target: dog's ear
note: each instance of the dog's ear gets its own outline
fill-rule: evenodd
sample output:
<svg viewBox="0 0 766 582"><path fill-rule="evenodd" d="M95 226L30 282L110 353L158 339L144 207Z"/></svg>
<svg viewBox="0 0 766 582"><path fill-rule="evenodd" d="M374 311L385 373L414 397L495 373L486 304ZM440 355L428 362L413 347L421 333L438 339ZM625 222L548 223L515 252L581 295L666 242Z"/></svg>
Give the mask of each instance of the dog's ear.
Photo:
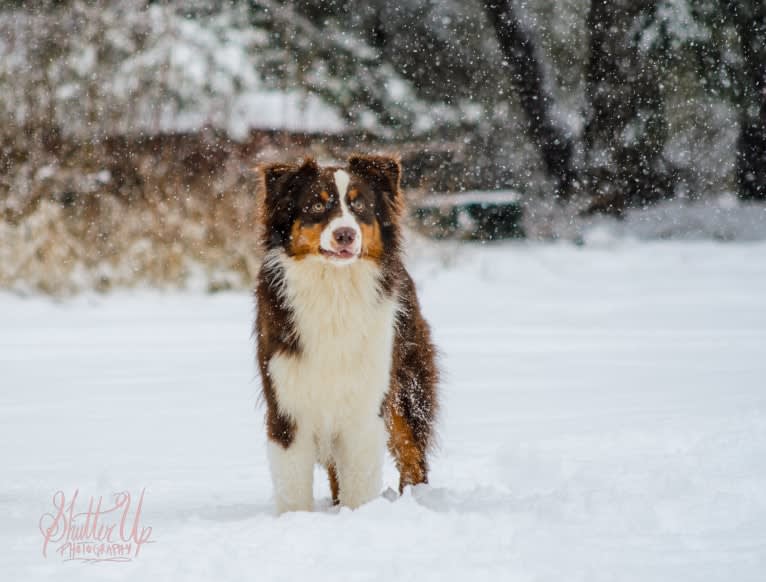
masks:
<svg viewBox="0 0 766 582"><path fill-rule="evenodd" d="M293 194L301 178L305 180L315 177L319 174L319 168L314 159L310 158L306 158L300 165L296 164L290 164L278 163L263 165L258 168L262 176L264 193L266 201L277 201L282 198Z"/></svg>
<svg viewBox="0 0 766 582"><path fill-rule="evenodd" d="M349 168L352 173L374 184L383 191L387 198L393 201L401 195L399 190L401 174L401 166L398 157L354 154L348 160Z"/></svg>
<svg viewBox="0 0 766 582"><path fill-rule="evenodd" d="M263 178L266 194L271 197L275 195L280 190L277 186L281 179L295 171L298 166L293 164L274 163L274 164L265 165L258 168Z"/></svg>

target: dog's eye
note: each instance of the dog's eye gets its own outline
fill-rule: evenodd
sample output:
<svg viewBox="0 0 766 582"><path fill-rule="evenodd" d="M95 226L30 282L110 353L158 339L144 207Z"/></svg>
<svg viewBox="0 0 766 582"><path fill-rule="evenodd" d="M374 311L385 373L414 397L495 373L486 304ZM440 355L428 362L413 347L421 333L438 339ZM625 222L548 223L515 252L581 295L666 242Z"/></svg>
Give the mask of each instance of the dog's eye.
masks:
<svg viewBox="0 0 766 582"><path fill-rule="evenodd" d="M311 207L311 212L314 213L320 213L324 211L325 209L325 204L321 202L315 202Z"/></svg>
<svg viewBox="0 0 766 582"><path fill-rule="evenodd" d="M355 211L360 212L364 210L365 208L365 202L361 198L357 198L351 202L351 208Z"/></svg>

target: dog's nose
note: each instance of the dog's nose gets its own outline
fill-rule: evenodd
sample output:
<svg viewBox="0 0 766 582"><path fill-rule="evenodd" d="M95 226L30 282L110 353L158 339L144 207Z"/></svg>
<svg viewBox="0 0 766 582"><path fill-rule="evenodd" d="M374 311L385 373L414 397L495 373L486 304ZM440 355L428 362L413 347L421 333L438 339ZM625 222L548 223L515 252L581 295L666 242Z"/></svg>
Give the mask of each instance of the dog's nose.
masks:
<svg viewBox="0 0 766 582"><path fill-rule="evenodd" d="M347 246L351 245L355 241L356 233L354 229L349 227L343 227L337 229L333 231L333 236L337 244L341 246Z"/></svg>

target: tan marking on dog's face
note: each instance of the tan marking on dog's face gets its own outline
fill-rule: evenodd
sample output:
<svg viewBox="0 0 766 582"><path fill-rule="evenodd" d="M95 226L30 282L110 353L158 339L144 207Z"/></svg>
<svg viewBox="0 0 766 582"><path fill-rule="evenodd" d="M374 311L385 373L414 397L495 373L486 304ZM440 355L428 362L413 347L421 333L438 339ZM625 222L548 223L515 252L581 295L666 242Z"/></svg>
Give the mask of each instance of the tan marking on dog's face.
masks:
<svg viewBox="0 0 766 582"><path fill-rule="evenodd" d="M321 198L325 203L329 201L330 199L330 195L326 190L322 190L320 193L320 196Z"/></svg>
<svg viewBox="0 0 766 582"><path fill-rule="evenodd" d="M353 188L348 192L348 197L349 201L353 201L357 198L359 194L359 190L355 188Z"/></svg>
<svg viewBox="0 0 766 582"><path fill-rule="evenodd" d="M294 223L291 230L290 253L294 258L299 259L303 258L308 255L314 255L319 254L321 232L324 224L320 223L309 226L304 225L299 218Z"/></svg>
<svg viewBox="0 0 766 582"><path fill-rule="evenodd" d="M381 258L384 252L383 242L381 236L379 224L374 218L372 224L362 223L360 225L362 236L362 244L361 257L377 260Z"/></svg>

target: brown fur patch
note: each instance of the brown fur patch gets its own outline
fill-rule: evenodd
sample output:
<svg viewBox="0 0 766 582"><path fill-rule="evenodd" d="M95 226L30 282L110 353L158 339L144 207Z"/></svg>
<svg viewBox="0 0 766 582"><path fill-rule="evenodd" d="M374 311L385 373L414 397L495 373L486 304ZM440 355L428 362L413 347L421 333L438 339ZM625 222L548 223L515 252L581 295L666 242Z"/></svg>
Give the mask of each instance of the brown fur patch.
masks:
<svg viewBox="0 0 766 582"><path fill-rule="evenodd" d="M320 192L320 196L324 202L328 202L330 198L330 194L325 190L323 190Z"/></svg>
<svg viewBox="0 0 766 582"><path fill-rule="evenodd" d="M376 220L370 224L360 223L360 227L362 235L362 245L361 256L364 258L370 258L377 260L381 258L384 252L384 248L379 225Z"/></svg>
<svg viewBox="0 0 766 582"><path fill-rule="evenodd" d="M400 263L392 280L399 295L401 307L398 317L391 374L391 387L383 413L390 433L389 446L400 471L400 487L408 484L428 481L428 468L427 455L434 446L434 425L438 410L438 374L436 349L431 341L429 326L421 314L413 281Z"/></svg>
<svg viewBox="0 0 766 582"><path fill-rule="evenodd" d="M280 412L275 391L267 366L272 356L277 353L294 354L299 352L300 348L297 337L293 329L291 311L279 298L276 288L278 284L274 273L261 270L256 291L258 308L254 333L257 344L258 363L262 386L262 394L267 406L266 418L267 434L269 439L285 448L289 447L293 441L296 428L294 421Z"/></svg>
<svg viewBox="0 0 766 582"><path fill-rule="evenodd" d="M336 469L334 464L330 464L327 469L329 482L332 496L333 505L339 505L339 484Z"/></svg>
<svg viewBox="0 0 766 582"><path fill-rule="evenodd" d="M323 229L324 225L320 223L309 227L303 225L300 220L296 220L291 229L290 251L292 256L297 259L304 257L311 254L319 254L321 233Z"/></svg>
<svg viewBox="0 0 766 582"><path fill-rule="evenodd" d="M268 410L266 418L267 426L267 433L270 440L279 444L285 449L290 446L293 440L296 428L294 422L280 413L273 407Z"/></svg>
<svg viewBox="0 0 766 582"><path fill-rule="evenodd" d="M356 189L351 189L348 193L348 197L350 201L351 201L355 200L358 196L360 192Z"/></svg>
<svg viewBox="0 0 766 582"><path fill-rule="evenodd" d="M402 493L405 486L428 482L425 459L425 451L421 449L416 442L411 428L405 417L398 412L394 406L390 406L389 413L389 436L388 447L395 460L400 476L399 492Z"/></svg>

